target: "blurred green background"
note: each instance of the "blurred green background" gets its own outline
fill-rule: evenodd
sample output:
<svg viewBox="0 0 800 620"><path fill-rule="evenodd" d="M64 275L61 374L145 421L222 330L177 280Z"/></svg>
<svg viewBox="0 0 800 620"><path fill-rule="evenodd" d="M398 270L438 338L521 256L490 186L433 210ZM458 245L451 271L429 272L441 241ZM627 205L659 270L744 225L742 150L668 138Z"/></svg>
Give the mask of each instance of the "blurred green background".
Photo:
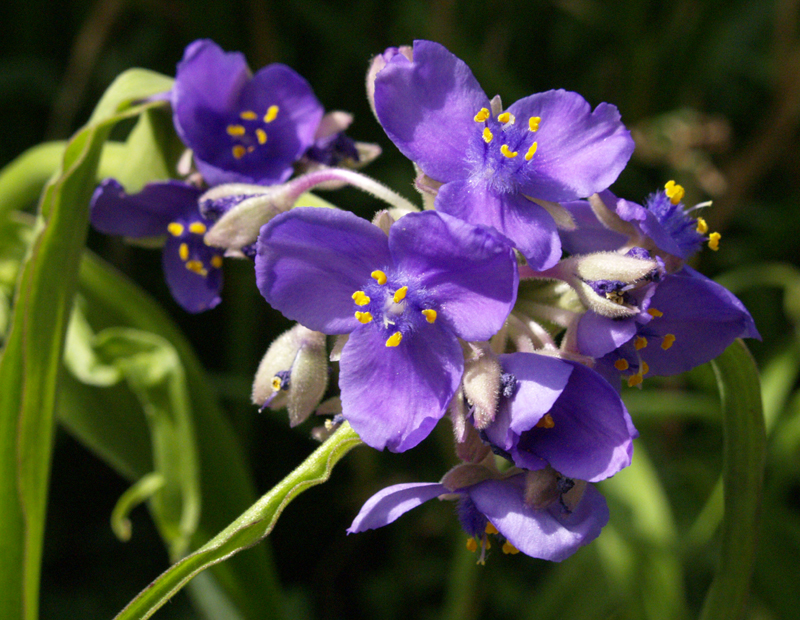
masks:
<svg viewBox="0 0 800 620"><path fill-rule="evenodd" d="M0 41L0 167L41 140L65 139L86 121L98 98L118 73L130 67L146 67L172 76L186 43L210 37L226 49L244 51L253 70L279 60L306 76L325 108L352 111L356 120L348 133L357 140L380 143L385 153L365 171L414 200L411 165L397 152L369 112L363 80L371 55L419 37L439 41L468 63L489 96L500 92L506 105L533 92L555 88L579 91L593 105L606 101L618 106L638 145L632 161L613 188L617 194L638 202L671 178L687 188L686 204L714 200L704 217L723 235L719 253L703 252L695 266L732 288L752 312L765 341L749 343L764 374L769 450L759 554L747 618L762 620L800 618L795 596L800 577L800 394L797 390L800 311L800 140L800 17L797 0L560 1L487 3L472 0L328 1L160 0L11 0L0 6L4 35ZM301 496L286 511L270 539L290 618L679 618L695 616L714 571L715 549L714 506L703 509L719 475L722 439L715 385L708 367L684 377L646 381L644 391L625 390L640 436L634 473L623 472L605 486L613 521L598 541L558 566L520 556L492 555L485 567L475 568L449 503L427 505L384 530L347 537L344 531L365 499L380 488L399 481L438 480L454 461L446 422L419 449L398 456L359 448L344 460L328 483ZM133 539L117 542L108 524L111 508L128 483L69 435L60 431L55 446L42 589L42 618L110 618L169 564L144 507L133 512ZM293 431L279 413L258 414L248 401L251 377L268 344L290 323L269 309L253 285L252 265L227 261L222 305L200 317L184 314L171 299L161 276L160 254L92 233L89 245L155 296L180 324L199 354L245 449L259 494L265 492L314 449L310 421ZM324 197L368 217L378 206L362 193L347 189ZM156 618L200 618L183 593L157 614Z"/></svg>

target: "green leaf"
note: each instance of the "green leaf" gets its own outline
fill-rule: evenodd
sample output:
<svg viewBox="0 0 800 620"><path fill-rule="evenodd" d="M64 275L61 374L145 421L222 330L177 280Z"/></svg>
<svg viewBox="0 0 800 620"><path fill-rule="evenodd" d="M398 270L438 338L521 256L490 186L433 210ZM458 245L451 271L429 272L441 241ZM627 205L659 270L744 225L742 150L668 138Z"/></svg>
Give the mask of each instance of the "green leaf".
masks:
<svg viewBox="0 0 800 620"><path fill-rule="evenodd" d="M49 142L32 147L20 155L13 161L0 170L0 218L10 211L23 210L38 199L44 185L58 169L66 147L66 142Z"/></svg>

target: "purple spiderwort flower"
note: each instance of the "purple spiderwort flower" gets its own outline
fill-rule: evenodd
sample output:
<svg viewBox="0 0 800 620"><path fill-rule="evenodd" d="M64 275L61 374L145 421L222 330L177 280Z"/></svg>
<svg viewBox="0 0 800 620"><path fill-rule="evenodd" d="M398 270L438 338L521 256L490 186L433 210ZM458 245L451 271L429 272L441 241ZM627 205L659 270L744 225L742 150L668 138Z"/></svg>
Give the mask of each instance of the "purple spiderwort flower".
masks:
<svg viewBox="0 0 800 620"><path fill-rule="evenodd" d="M222 286L222 253L204 244L204 235L211 222L201 216L198 210L198 199L203 191L192 185L174 180L148 184L138 193L128 195L115 179L110 178L100 182L91 199L91 224L103 233L136 238L158 237L168 234L163 253L163 266L168 286L175 300L188 312L197 313L213 308L220 302L219 292Z"/></svg>
<svg viewBox="0 0 800 620"><path fill-rule="evenodd" d="M595 482L609 477L631 464L634 437L638 436L626 408L615 389L602 377L591 369L576 362L533 353L515 353L498 356L506 378L495 421L483 431L495 451L506 455L516 466L529 470L539 470L551 466L565 476Z"/></svg>
<svg viewBox="0 0 800 620"><path fill-rule="evenodd" d="M487 534L499 533L508 542L502 547L505 553L522 552L532 557L554 561L564 560L584 545L595 539L609 519L609 511L604 498L592 485L557 476L553 470L522 473L499 479L492 478L455 490L459 501L458 514L460 523L468 535L481 541L481 564L487 547ZM366 502L347 532L356 533L388 525L410 510L436 497L452 497L453 490L440 483L408 483L388 487L378 492ZM527 479L532 475L541 478L542 474L552 477L551 493L538 493L540 501L531 501Z"/></svg>
<svg viewBox="0 0 800 620"><path fill-rule="evenodd" d="M372 447L400 452L419 444L441 417L460 382L464 363L459 340L487 340L501 328L516 299L518 276L512 247L495 231L431 211L406 215L391 226L388 237L381 229L350 213L331 209L300 207L275 217L261 229L257 244L256 273L258 287L265 299L283 314L313 330L329 334L351 334L340 355L340 383L343 413L363 440Z"/></svg>
<svg viewBox="0 0 800 620"><path fill-rule="evenodd" d="M243 55L239 53L226 53L211 40L198 40L188 46L178 67L171 97L174 124L181 139L193 152L197 167L208 184L239 183L274 184L285 180L292 174L292 166L312 144L324 110L306 80L286 65L271 64L252 75Z"/></svg>
<svg viewBox="0 0 800 620"><path fill-rule="evenodd" d="M401 53L383 55L386 65L378 72L374 82L375 113L391 140L433 180L442 184L435 201L436 209L476 224L491 225L513 241L535 271L552 267L562 255L555 221L547 209L533 201L570 201L606 189L624 168L635 146L615 106L603 103L593 110L579 94L556 89L522 98L502 113L499 101L490 101L465 63L435 42L415 41L412 61Z"/></svg>

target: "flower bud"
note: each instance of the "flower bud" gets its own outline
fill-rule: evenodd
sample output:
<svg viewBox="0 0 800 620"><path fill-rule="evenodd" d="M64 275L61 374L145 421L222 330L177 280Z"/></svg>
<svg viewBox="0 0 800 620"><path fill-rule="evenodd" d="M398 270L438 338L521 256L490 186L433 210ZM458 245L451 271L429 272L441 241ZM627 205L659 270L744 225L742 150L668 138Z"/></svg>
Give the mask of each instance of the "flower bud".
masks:
<svg viewBox="0 0 800 620"><path fill-rule="evenodd" d="M466 358L462 382L465 398L474 407L473 418L475 427L480 430L486 428L495 419L500 392L501 376L503 371L497 358L492 352L487 343L469 343L472 352Z"/></svg>

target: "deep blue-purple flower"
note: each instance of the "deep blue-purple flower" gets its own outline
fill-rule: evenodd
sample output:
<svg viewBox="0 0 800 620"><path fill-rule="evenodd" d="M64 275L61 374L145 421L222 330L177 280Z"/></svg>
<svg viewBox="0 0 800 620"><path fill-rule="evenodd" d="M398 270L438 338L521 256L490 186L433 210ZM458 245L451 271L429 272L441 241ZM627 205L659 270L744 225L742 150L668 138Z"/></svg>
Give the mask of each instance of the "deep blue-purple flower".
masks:
<svg viewBox="0 0 800 620"><path fill-rule="evenodd" d="M381 229L352 214L331 209L297 208L276 217L262 228L257 244L256 271L258 287L265 299L287 317L325 334L350 334L340 358L340 386L344 416L366 443L378 449L407 450L423 440L443 414L460 381L463 370L463 354L458 339L487 340L501 328L515 301L518 278L513 251L505 238L488 228L474 226L455 218L432 211L405 215L391 227L388 237Z"/></svg>
<svg viewBox="0 0 800 620"><path fill-rule="evenodd" d="M561 247L554 220L547 210L529 199L556 201L574 200L608 188L624 168L635 146L615 106L603 103L593 110L579 94L558 90L535 94L517 101L503 113L498 102L490 101L465 63L435 42L415 41L412 61L397 52L375 78L374 100L377 116L391 140L432 179L443 184L436 198L436 209L473 223L493 226L513 241L536 271L550 267L561 257Z"/></svg>
<svg viewBox="0 0 800 620"><path fill-rule="evenodd" d="M220 302L219 292L222 286L222 256L219 250L205 245L203 239L210 222L202 217L198 210L198 199L203 191L192 185L175 180L148 184L138 193L128 195L114 178L104 180L96 189L91 200L91 224L102 233L138 238L168 236L163 251L163 266L168 286L174 298L185 310L195 313L210 309Z"/></svg>
<svg viewBox="0 0 800 620"><path fill-rule="evenodd" d="M193 152L196 165L209 185L239 182L243 183L274 184L285 180L292 174L292 166L314 142L314 136L323 114L323 109L306 80L286 65L271 64L252 75L242 53L226 53L211 40L198 40L188 46L178 67L171 97L174 124L181 139Z"/></svg>

